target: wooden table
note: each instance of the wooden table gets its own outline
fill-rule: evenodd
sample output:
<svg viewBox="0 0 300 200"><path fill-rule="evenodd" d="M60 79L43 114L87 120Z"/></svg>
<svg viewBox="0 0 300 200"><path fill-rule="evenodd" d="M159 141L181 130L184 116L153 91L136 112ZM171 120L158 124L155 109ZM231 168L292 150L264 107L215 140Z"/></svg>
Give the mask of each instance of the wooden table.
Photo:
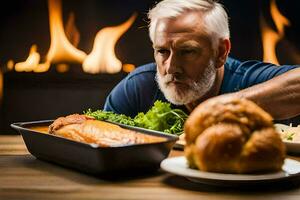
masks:
<svg viewBox="0 0 300 200"><path fill-rule="evenodd" d="M210 199L208 200L219 199L225 200L244 199L254 200L263 199L285 199L283 200L295 199L300 200L300 186L281 186L251 189L233 189L216 187L204 185L192 182L182 177L177 176L165 173L160 170L154 174L114 181L105 180L84 174L39 160L29 154L23 142L21 136L0 136L0 200L20 199L24 200L29 199L70 199L74 200L79 199L109 199L120 200L124 199L145 200L173 200L178 199L182 200L189 199L198 200ZM180 151L172 151L170 156L178 156L184 153ZM292 157L292 158L300 160L300 157Z"/></svg>

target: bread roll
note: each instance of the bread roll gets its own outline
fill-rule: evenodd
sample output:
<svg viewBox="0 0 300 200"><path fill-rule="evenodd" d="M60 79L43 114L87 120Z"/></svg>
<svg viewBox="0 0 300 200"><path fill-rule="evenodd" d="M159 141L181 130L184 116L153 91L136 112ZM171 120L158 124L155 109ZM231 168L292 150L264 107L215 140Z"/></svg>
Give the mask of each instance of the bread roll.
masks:
<svg viewBox="0 0 300 200"><path fill-rule="evenodd" d="M245 99L234 98L226 96L222 97L219 97L210 99L197 106L186 121L184 128L186 142L185 153L190 167L199 169L205 171L227 173L251 173L263 171L275 171L280 170L283 164L285 156L285 147L279 135L276 131L273 125L271 116L253 102Z"/></svg>

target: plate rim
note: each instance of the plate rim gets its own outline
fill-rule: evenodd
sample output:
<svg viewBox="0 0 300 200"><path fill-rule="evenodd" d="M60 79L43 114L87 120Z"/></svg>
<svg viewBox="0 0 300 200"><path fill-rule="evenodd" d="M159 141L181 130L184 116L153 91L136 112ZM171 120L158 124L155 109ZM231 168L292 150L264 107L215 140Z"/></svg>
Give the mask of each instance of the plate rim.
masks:
<svg viewBox="0 0 300 200"><path fill-rule="evenodd" d="M269 181L280 180L300 176L300 168L298 173L288 173L287 171L283 171L271 173L263 174L227 174L221 173L205 172L194 169L188 168L187 166L183 168L180 166L176 166L175 171L174 169L170 169L169 165L169 161L170 162L174 164L174 160L178 162L186 162L186 160L185 156L180 156L176 157L173 157L164 159L161 163L161 168L165 171L176 175L183 176L189 179L192 179L197 180L200 182L214 181L219 182L233 182L231 183L240 182L252 182ZM286 162L296 162L300 167L300 162L296 160L288 158L286 158L283 167L283 169L286 164L287 166ZM187 174L181 172L176 171L176 167L178 171L178 167L181 169L188 170ZM220 177L227 177L225 178L218 178ZM199 175L203 177L196 176Z"/></svg>

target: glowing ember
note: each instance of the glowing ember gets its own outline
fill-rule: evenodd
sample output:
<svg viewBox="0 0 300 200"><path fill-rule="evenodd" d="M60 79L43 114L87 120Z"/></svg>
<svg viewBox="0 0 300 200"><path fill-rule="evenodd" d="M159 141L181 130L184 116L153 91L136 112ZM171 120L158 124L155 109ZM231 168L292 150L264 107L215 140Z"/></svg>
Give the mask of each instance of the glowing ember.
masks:
<svg viewBox="0 0 300 200"><path fill-rule="evenodd" d="M131 64L124 64L123 67L123 71L128 73L134 70L135 69L135 65Z"/></svg>
<svg viewBox="0 0 300 200"><path fill-rule="evenodd" d="M70 66L66 64L57 64L56 66L56 70L61 73L64 73L68 71Z"/></svg>
<svg viewBox="0 0 300 200"><path fill-rule="evenodd" d="M136 14L132 15L127 21L122 24L118 26L112 27L107 27L99 31L96 35L92 52L88 55L83 64L83 71L90 73L96 73L103 72L114 73L119 72L122 68L122 64L120 60L116 56L114 50L116 43L121 36L132 24L136 18Z"/></svg>
<svg viewBox="0 0 300 200"><path fill-rule="evenodd" d="M14 61L13 60L9 60L7 63L7 68L9 71L13 70L14 66Z"/></svg>
<svg viewBox="0 0 300 200"><path fill-rule="evenodd" d="M275 24L278 31L278 32L275 31L267 25L266 20L261 16L260 22L262 35L263 51L263 60L267 62L270 62L275 64L279 64L276 54L276 45L280 39L284 38L284 27L290 25L290 23L287 18L284 17L279 11L276 4L275 0L272 0L271 3L270 10L272 18L273 19Z"/></svg>

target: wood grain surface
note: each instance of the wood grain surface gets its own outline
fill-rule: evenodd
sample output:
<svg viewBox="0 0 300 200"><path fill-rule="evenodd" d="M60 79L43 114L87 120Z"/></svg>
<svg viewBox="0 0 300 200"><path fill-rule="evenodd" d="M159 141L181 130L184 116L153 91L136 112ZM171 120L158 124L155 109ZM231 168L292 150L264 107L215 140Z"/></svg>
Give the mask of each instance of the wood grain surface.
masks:
<svg viewBox="0 0 300 200"><path fill-rule="evenodd" d="M21 136L0 136L0 200L21 199L21 200L32 199L70 199L74 200L79 199L96 199L119 200L127 199L138 200L172 200L179 199L186 200L190 199L209 200L217 199L224 200L247 199L251 200L264 199L282 199L286 200L295 199L300 200L300 187L298 183L290 183L283 185L271 185L267 187L259 188L246 188L240 189L215 187L192 182L185 178L166 173L160 170L150 174L111 179L91 176L79 172L46 162L37 159L28 153ZM173 150L169 156L181 156L184 152ZM289 157L299 160L300 156Z"/></svg>

